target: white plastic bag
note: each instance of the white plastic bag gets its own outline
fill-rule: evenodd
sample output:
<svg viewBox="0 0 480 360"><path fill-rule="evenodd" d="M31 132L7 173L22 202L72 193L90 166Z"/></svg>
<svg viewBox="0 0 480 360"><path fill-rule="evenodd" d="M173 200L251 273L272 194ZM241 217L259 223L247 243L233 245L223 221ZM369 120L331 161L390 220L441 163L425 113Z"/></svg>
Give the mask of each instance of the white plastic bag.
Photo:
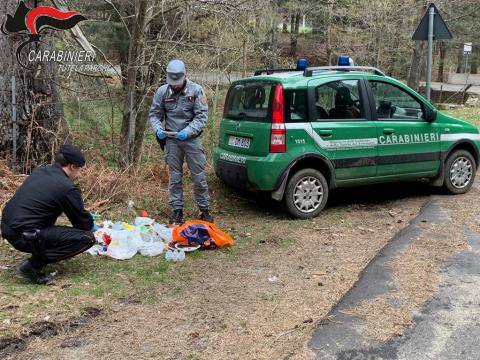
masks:
<svg viewBox="0 0 480 360"><path fill-rule="evenodd" d="M142 241L140 233L138 230L115 230L105 229L105 233L111 236L111 242L108 248L107 252L107 256L111 257L115 259L126 260L134 257L138 250L141 245Z"/></svg>
<svg viewBox="0 0 480 360"><path fill-rule="evenodd" d="M96 244L84 252L88 253L93 256L99 255L100 249L101 251L102 246L98 244Z"/></svg>
<svg viewBox="0 0 480 360"><path fill-rule="evenodd" d="M154 231L158 234L163 241L163 242L168 244L169 243L173 240L172 233L172 229L158 223L154 223L153 226Z"/></svg>
<svg viewBox="0 0 480 360"><path fill-rule="evenodd" d="M150 228L145 231L141 232L141 236L142 242L139 248L140 253L144 256L150 256L152 257L160 255L163 251L165 246L160 236L155 232L153 228Z"/></svg>
<svg viewBox="0 0 480 360"><path fill-rule="evenodd" d="M154 224L155 220L147 217L137 217L134 222L134 225L138 227L143 226L150 226Z"/></svg>

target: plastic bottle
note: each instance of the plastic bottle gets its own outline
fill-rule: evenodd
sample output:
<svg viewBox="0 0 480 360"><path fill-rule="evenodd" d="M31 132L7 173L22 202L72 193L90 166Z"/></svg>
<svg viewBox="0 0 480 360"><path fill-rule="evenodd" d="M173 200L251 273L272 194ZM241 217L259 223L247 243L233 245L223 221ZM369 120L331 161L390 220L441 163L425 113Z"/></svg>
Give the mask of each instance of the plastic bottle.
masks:
<svg viewBox="0 0 480 360"><path fill-rule="evenodd" d="M108 246L106 245L101 245L98 250L98 254L101 255L106 255L108 250Z"/></svg>
<svg viewBox="0 0 480 360"><path fill-rule="evenodd" d="M173 255L174 255L172 251L170 250L168 250L165 255L165 259L168 261L172 261L173 259Z"/></svg>
<svg viewBox="0 0 480 360"><path fill-rule="evenodd" d="M178 253L178 258L177 258L180 262L185 260L186 256L185 252L183 250L179 250Z"/></svg>
<svg viewBox="0 0 480 360"><path fill-rule="evenodd" d="M173 253L173 261L176 262L179 260L179 255L177 250L174 250Z"/></svg>

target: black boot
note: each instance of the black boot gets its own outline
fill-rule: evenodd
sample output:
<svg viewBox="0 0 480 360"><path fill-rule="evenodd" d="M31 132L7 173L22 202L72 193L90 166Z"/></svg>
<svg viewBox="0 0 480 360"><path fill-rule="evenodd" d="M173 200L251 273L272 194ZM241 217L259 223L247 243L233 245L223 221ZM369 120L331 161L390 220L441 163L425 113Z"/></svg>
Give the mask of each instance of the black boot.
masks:
<svg viewBox="0 0 480 360"><path fill-rule="evenodd" d="M34 268L28 259L20 263L16 268L18 274L22 277L34 283L39 285L43 285L47 284L51 282L53 278L49 275L47 275L39 270Z"/></svg>
<svg viewBox="0 0 480 360"><path fill-rule="evenodd" d="M212 223L214 222L214 218L209 214L209 210L207 209L201 209L200 220L205 221Z"/></svg>
<svg viewBox="0 0 480 360"><path fill-rule="evenodd" d="M170 218L169 223L169 224L174 225L181 225L184 223L183 218L183 210L179 209L180 210L174 210Z"/></svg>

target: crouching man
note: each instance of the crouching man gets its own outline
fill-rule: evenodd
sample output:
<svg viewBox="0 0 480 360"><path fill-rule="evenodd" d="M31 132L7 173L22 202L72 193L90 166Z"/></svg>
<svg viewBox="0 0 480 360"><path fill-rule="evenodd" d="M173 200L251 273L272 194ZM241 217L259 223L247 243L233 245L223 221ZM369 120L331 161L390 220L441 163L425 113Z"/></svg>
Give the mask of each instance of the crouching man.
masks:
<svg viewBox="0 0 480 360"><path fill-rule="evenodd" d="M85 164L85 158L79 148L69 145L64 145L56 155L54 165L36 169L32 173L17 190L4 208L1 223L1 235L18 251L31 254L30 258L17 265L17 271L19 275L37 284L47 284L52 278L41 271L48 264L71 258L87 250L95 244L95 239L93 233L97 228L90 213L85 210L80 191L73 182ZM56 220L63 213L67 216L73 227L67 227L55 226Z"/></svg>

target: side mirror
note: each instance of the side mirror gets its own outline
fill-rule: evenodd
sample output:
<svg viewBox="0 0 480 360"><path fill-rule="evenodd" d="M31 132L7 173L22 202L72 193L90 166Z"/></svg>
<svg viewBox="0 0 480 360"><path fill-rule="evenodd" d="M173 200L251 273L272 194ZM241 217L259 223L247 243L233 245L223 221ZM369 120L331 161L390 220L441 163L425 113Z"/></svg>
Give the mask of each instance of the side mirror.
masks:
<svg viewBox="0 0 480 360"><path fill-rule="evenodd" d="M426 108L425 113L425 120L430 123L431 123L435 121L437 116L437 110L435 109Z"/></svg>

